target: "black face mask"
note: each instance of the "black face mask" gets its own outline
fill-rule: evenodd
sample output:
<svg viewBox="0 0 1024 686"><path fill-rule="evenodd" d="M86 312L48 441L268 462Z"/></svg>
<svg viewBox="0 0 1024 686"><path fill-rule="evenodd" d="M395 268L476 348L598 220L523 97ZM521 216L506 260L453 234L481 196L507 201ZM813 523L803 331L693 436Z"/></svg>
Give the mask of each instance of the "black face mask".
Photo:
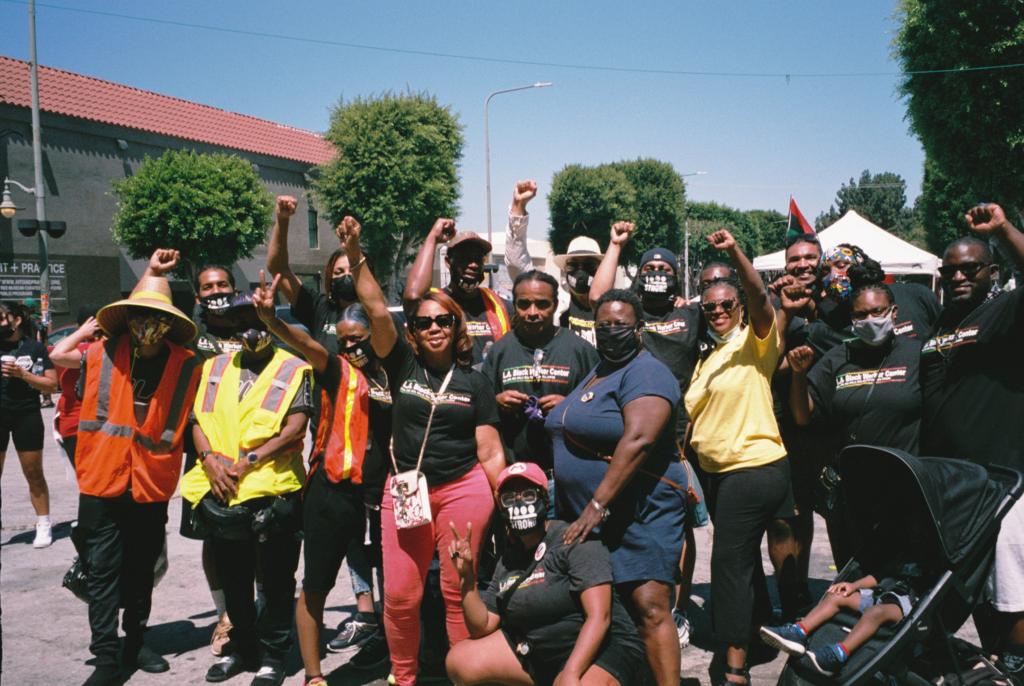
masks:
<svg viewBox="0 0 1024 686"><path fill-rule="evenodd" d="M354 278L350 275L333 278L331 282L331 298L337 302L353 302L358 299L354 282Z"/></svg>
<svg viewBox="0 0 1024 686"><path fill-rule="evenodd" d="M238 332L237 336L242 345L243 349L251 353L257 353L268 347L272 341L272 336L261 321L260 325L251 325L248 329Z"/></svg>
<svg viewBox="0 0 1024 686"><path fill-rule="evenodd" d="M5 340L10 337L15 333L15 328L9 325L2 325L0 328L0 340Z"/></svg>
<svg viewBox="0 0 1024 686"><path fill-rule="evenodd" d="M566 274L566 280L571 291L580 294L588 294L591 288L593 277L584 269L581 268Z"/></svg>
<svg viewBox="0 0 1024 686"><path fill-rule="evenodd" d="M637 326L611 326L609 327L595 327L596 346L600 356L607 361L614 363L624 362L637 353L639 347L636 336Z"/></svg>
<svg viewBox="0 0 1024 686"><path fill-rule="evenodd" d="M229 307L233 297L233 293L218 293L199 297L201 309L206 313L216 316L223 316Z"/></svg>
<svg viewBox="0 0 1024 686"><path fill-rule="evenodd" d="M352 365L359 369L364 369L371 365L377 358L376 354L370 342L370 337L366 338L346 347L339 345L339 353L345 357Z"/></svg>
<svg viewBox="0 0 1024 686"><path fill-rule="evenodd" d="M675 295L677 287L677 280L674 274L662 272L650 272L640 276L642 295L647 298L655 300L666 300Z"/></svg>
<svg viewBox="0 0 1024 686"><path fill-rule="evenodd" d="M519 536L525 536L543 530L547 515L548 504L545 498L539 498L535 503L528 505L518 496L513 507L508 508L503 504L499 504L499 511L508 530L513 534Z"/></svg>

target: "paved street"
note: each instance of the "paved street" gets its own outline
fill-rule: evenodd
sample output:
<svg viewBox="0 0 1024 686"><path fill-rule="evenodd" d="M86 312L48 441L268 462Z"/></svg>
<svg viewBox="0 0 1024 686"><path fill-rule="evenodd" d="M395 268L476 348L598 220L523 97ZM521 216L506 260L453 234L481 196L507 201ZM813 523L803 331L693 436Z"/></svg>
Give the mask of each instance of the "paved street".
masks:
<svg viewBox="0 0 1024 686"><path fill-rule="evenodd" d="M77 490L68 482L56 447L48 437L44 463L50 489L55 542L49 549L35 550L32 546L35 518L28 500L27 486L14 453L10 451L2 480L2 510L0 516L0 580L3 638L2 684L80 684L92 672L89 666L87 606L61 587L61 581L75 553L68 535L77 509ZM148 644L170 661L171 672L157 676L138 672L127 676L131 685L201 684L213 658L207 647L216 619L200 563L201 543L182 538L177 532L182 499L176 496L170 503L168 532L169 572L154 592ZM710 637L710 613L704 609L709 595L711 528L697 531L698 561L693 597L694 634L691 646L683 652L681 675L684 686L706 685L721 674L720 658L709 674L713 653L719 646ZM327 654L323 665L330 685L386 684L387 668L374 672L360 672L346 667L350 654ZM327 602L325 639L333 638L337 625L355 609L346 569ZM813 593L823 592L833 572L822 520L818 519L811 568ZM780 656L751 668L753 681L757 686L774 685L785 661ZM296 644L288 659L288 685L302 684L302 669ZM239 676L228 683L246 685L251 677ZM766 573L772 574L766 551L762 549ZM43 410L48 426L54 410ZM969 623L964 635L969 637L973 629Z"/></svg>

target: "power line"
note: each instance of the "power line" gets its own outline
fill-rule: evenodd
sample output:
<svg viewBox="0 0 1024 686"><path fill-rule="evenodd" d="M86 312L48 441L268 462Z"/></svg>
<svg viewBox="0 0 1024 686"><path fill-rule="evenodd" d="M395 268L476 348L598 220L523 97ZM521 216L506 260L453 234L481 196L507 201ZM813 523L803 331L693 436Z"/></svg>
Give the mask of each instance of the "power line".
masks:
<svg viewBox="0 0 1024 686"><path fill-rule="evenodd" d="M732 77L785 78L788 85L790 78L835 78L901 76L997 70L1024 67L1024 63L1001 65L898 72L830 73L774 73L752 72L711 72L634 68L518 60L377 46L285 35L137 16L96 10L61 6L50 4L36 3L37 7L181 27L256 37L322 45L411 55L528 66L597 71L667 75ZM0 0L5 3L28 5L27 0Z"/></svg>

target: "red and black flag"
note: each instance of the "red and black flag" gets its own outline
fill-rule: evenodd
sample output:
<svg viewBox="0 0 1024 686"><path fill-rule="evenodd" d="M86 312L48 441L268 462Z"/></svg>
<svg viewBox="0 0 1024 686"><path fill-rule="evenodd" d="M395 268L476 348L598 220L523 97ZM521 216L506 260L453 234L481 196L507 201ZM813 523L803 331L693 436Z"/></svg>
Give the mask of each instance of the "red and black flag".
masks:
<svg viewBox="0 0 1024 686"><path fill-rule="evenodd" d="M787 238L787 242L801 234L815 235L815 231L799 210L792 196L790 200L789 212Z"/></svg>

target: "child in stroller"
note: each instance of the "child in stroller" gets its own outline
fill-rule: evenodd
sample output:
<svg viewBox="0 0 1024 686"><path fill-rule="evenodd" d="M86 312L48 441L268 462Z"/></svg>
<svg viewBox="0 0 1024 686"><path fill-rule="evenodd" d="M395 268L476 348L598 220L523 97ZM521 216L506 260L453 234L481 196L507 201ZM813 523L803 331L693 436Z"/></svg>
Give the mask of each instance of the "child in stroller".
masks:
<svg viewBox="0 0 1024 686"><path fill-rule="evenodd" d="M918 601L935 583L938 576L935 549L929 533L928 509L923 500L910 494L899 509L903 510L892 529L899 532L890 542L889 551L896 550L895 546L900 545L905 552L882 557L887 560L877 565L877 577L871 574L851 582L842 582L832 585L823 599L802 621L777 627L761 627L760 634L765 643L793 655L807 655L817 671L826 676L834 676L853 652L863 645L884 626L896 624L911 613ZM807 645L810 634L833 618L844 608L860 613L860 618L843 641L808 650Z"/></svg>

